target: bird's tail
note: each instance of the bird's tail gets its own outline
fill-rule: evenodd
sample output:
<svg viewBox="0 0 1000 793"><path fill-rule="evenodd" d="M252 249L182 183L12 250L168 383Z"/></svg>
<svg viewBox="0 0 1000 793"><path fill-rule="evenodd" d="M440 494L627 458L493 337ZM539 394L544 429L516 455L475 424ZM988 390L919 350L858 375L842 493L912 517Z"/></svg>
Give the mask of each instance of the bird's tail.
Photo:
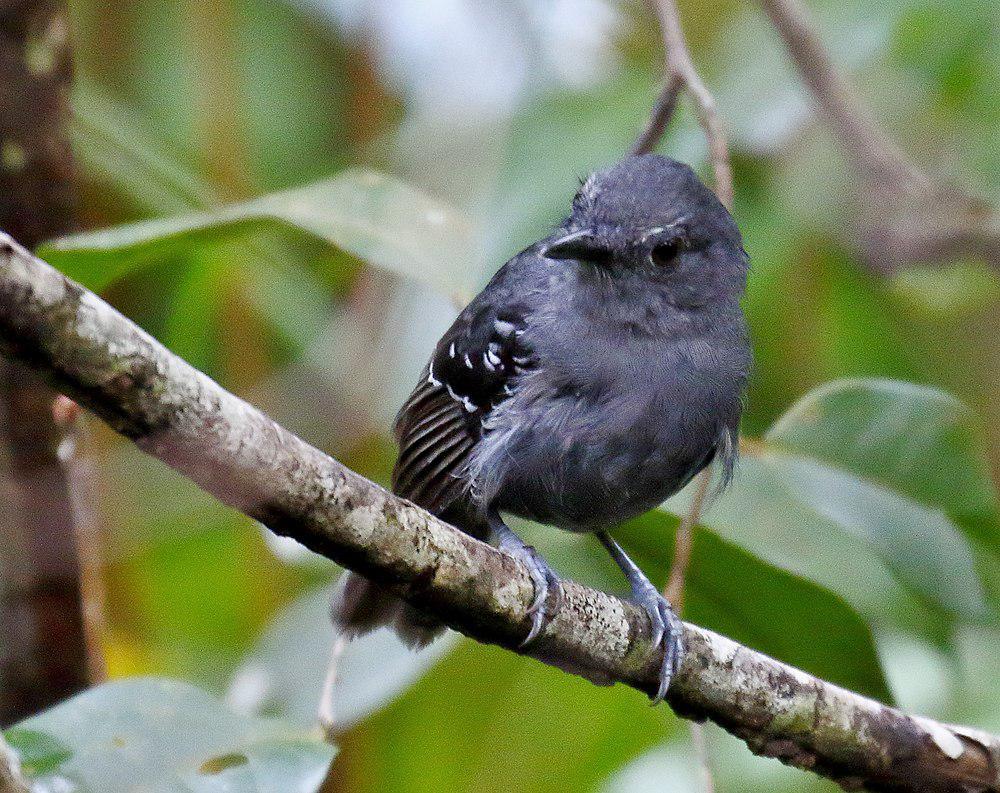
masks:
<svg viewBox="0 0 1000 793"><path fill-rule="evenodd" d="M342 576L341 582L332 599L332 616L335 627L343 635L351 639L383 626L391 626L405 643L414 650L429 644L443 632L445 626L429 617L359 574L348 572Z"/></svg>
<svg viewBox="0 0 1000 793"><path fill-rule="evenodd" d="M332 615L334 626L344 636L350 639L383 626L391 626L404 642L414 650L429 644L444 631L445 626L357 573L349 572L344 574L332 600ZM490 533L487 523L479 514L470 510L463 502L453 504L439 514L441 519L484 541Z"/></svg>

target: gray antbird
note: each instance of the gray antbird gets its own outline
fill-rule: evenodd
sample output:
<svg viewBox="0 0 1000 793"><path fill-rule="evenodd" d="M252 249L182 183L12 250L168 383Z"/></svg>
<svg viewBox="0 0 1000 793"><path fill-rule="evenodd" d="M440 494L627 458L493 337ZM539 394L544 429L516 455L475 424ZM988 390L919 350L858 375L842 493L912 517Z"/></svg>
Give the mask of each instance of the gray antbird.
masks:
<svg viewBox="0 0 1000 793"><path fill-rule="evenodd" d="M687 166L665 157L650 154L628 158L586 180L574 199L570 216L553 235L529 247L504 265L443 336L394 425L400 450L393 477L393 490L481 540L490 540L528 565L535 587L531 630L524 642L534 639L545 625L547 596L559 581L545 561L504 523L505 512L573 531L595 532L629 580L635 598L652 620L654 644L664 650L657 701L663 698L682 657L681 625L669 604L606 530L650 509L681 489L715 458L726 482L735 462L742 397L752 359L740 300L746 285L748 261L738 228L728 212ZM443 626L359 576L351 573L334 606L335 621L349 636L389 623L413 647L432 641Z"/></svg>

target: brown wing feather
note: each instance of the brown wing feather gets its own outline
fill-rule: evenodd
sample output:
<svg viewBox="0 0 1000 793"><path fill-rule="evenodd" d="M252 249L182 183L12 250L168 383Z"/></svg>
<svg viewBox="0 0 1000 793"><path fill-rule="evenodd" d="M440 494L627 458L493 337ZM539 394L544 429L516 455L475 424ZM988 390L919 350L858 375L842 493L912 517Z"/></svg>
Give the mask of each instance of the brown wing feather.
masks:
<svg viewBox="0 0 1000 793"><path fill-rule="evenodd" d="M435 513L443 512L462 492L464 487L459 475L472 448L477 440L471 429L470 418L461 404L454 399L443 386L432 383L425 372L420 384L409 397L397 416L394 433L400 448L392 479L394 492Z"/></svg>
<svg viewBox="0 0 1000 793"><path fill-rule="evenodd" d="M503 286L507 266L494 279L494 288L511 290L499 304L491 299L477 298L463 311L439 342L418 384L398 414L394 430L399 446L399 454L393 475L393 488L396 493L440 514L454 504L457 509L466 486L463 475L470 452L482 435L482 422L497 405L509 397L517 377L533 364L533 357L522 338L525 331L524 313L512 287Z"/></svg>

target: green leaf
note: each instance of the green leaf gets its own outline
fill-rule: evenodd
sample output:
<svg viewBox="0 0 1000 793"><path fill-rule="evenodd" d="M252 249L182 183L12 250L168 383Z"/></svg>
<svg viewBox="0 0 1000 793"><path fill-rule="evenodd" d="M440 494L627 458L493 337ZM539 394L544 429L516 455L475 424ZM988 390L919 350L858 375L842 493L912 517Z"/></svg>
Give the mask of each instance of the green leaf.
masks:
<svg viewBox="0 0 1000 793"><path fill-rule="evenodd" d="M765 436L765 443L774 448L801 453L895 491L933 509L942 510L961 525L993 526L981 536L1000 544L1000 529L997 525L997 499L973 411L951 395L931 387L881 379L840 380L815 390L794 405Z"/></svg>
<svg viewBox="0 0 1000 793"><path fill-rule="evenodd" d="M431 283L446 294L463 294L467 286L466 273L475 270L471 232L467 224L451 209L419 191L382 174L373 171L351 170L320 182L209 211L153 220L60 238L44 246L41 255L72 278L81 276L90 288L99 289L115 278L152 260L211 240L226 239L275 224L288 226L329 243L384 270Z"/></svg>
<svg viewBox="0 0 1000 793"><path fill-rule="evenodd" d="M323 779L335 750L312 735L275 721L258 720L237 716L205 693L184 683L150 678L122 680L92 689L24 722L5 734L12 747L20 753L27 774L43 789L70 789L84 793L142 789L166 793L214 793L231 790L251 790L260 793L314 793Z"/></svg>
<svg viewBox="0 0 1000 793"><path fill-rule="evenodd" d="M328 669L334 633L330 619L330 590L328 586L307 593L278 613L234 677L228 696L229 703L240 713L276 715L303 727L315 726L321 694ZM450 634L418 652L411 651L391 631L381 630L349 642L338 660L334 704L335 719L338 730L348 728L389 704L454 647L455 634Z"/></svg>
<svg viewBox="0 0 1000 793"><path fill-rule="evenodd" d="M71 748L51 735L33 730L13 727L3 735L10 745L16 747L22 773L26 776L33 777L51 773L72 756Z"/></svg>
<svg viewBox="0 0 1000 793"><path fill-rule="evenodd" d="M926 606L946 617L983 618L986 605L972 544L963 529L996 540L994 498L969 422L968 412L954 399L932 389L880 380L849 380L831 384L811 393L790 410L759 443L749 444L733 485L702 519L707 526L769 562L816 581L840 595L875 623L893 621L939 639L941 622L929 617ZM679 515L687 511L688 495L669 501L667 507Z"/></svg>

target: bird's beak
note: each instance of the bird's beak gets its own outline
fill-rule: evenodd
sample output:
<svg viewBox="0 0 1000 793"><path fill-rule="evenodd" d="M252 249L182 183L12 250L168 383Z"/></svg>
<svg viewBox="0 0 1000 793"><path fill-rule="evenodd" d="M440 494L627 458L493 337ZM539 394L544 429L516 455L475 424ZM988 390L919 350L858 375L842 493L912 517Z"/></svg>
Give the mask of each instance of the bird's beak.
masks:
<svg viewBox="0 0 1000 793"><path fill-rule="evenodd" d="M562 260L571 259L587 261L595 263L601 263L610 259L611 253L607 247L591 229L584 229L559 238L545 246L542 251L543 256L550 259Z"/></svg>

